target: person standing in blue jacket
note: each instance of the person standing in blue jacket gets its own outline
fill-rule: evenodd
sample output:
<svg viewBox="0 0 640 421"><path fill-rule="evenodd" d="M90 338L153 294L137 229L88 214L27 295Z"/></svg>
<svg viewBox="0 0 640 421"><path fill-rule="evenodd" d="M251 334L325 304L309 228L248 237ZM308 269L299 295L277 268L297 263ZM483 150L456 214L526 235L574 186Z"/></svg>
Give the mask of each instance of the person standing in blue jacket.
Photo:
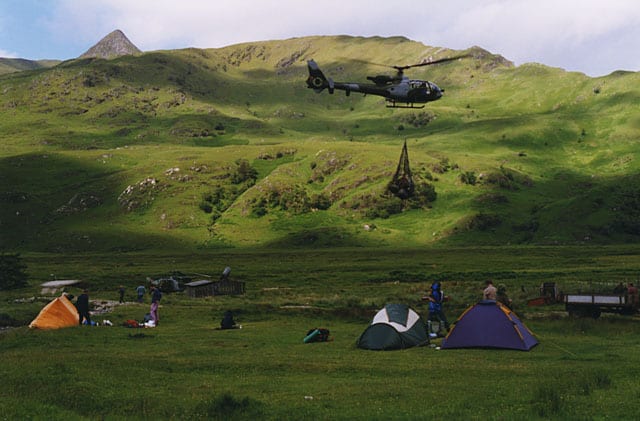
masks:
<svg viewBox="0 0 640 421"><path fill-rule="evenodd" d="M442 308L442 304L444 300L444 295L441 289L441 284L438 282L434 282L431 286L431 290L429 295L423 298L429 301L429 312L428 321L439 321L439 326L438 331L441 332L443 327L448 333L449 329L449 324L447 319L444 313ZM432 333L431 331L428 333Z"/></svg>
<svg viewBox="0 0 640 421"><path fill-rule="evenodd" d="M139 285L136 289L137 297L138 302L141 303L143 302L144 295L146 292L146 290L144 286L143 285Z"/></svg>

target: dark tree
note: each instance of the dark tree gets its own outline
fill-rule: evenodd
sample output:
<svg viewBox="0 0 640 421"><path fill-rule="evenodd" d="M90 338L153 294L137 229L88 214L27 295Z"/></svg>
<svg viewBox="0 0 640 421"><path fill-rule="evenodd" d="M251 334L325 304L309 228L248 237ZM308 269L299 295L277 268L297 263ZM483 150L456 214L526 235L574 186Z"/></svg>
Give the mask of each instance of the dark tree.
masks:
<svg viewBox="0 0 640 421"><path fill-rule="evenodd" d="M2 253L0 256L0 290L6 290L23 287L27 285L27 275L25 272L27 265L23 264L19 254L8 254Z"/></svg>
<svg viewBox="0 0 640 421"><path fill-rule="evenodd" d="M237 167L236 172L232 176L232 182L235 184L239 184L248 181L252 184L257 180L258 174L257 170L254 169L246 159L240 159L236 161Z"/></svg>

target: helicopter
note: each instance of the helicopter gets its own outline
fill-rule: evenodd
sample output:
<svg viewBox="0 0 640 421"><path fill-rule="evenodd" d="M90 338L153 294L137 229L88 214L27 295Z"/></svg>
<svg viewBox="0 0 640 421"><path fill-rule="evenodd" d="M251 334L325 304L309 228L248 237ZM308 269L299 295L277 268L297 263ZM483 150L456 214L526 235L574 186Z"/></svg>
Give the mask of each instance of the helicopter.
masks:
<svg viewBox="0 0 640 421"><path fill-rule="evenodd" d="M384 97L387 108L424 108L424 103L435 101L442 97L444 90L438 87L434 82L410 79L404 75L404 71L410 68L438 64L463 58L465 56L458 56L401 66L384 66L394 68L397 72L395 76L382 75L366 77L373 83L334 82L331 78L327 78L313 59L307 61L309 75L306 81L307 87L320 94L326 88L331 95L336 89L345 91L347 97L352 92L375 95Z"/></svg>

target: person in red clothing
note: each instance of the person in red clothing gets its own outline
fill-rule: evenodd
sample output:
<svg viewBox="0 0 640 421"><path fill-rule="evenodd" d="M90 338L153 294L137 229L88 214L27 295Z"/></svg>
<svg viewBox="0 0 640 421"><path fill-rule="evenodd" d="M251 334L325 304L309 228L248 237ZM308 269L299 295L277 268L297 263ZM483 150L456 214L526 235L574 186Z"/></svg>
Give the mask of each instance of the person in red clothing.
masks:
<svg viewBox="0 0 640 421"><path fill-rule="evenodd" d="M628 285L627 292L629 299L630 302L635 309L639 308L638 307L639 301L639 292L637 287L635 287L633 283L629 283Z"/></svg>

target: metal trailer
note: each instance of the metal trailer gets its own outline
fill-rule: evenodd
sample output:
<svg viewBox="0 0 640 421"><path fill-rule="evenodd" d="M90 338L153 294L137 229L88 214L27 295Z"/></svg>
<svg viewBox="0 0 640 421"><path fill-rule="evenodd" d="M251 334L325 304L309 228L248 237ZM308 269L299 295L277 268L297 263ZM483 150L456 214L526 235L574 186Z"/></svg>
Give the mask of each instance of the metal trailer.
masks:
<svg viewBox="0 0 640 421"><path fill-rule="evenodd" d="M598 318L603 312L614 313L625 315L632 315L637 312L638 308L633 296L625 294L566 294L564 297L566 311L573 316Z"/></svg>

